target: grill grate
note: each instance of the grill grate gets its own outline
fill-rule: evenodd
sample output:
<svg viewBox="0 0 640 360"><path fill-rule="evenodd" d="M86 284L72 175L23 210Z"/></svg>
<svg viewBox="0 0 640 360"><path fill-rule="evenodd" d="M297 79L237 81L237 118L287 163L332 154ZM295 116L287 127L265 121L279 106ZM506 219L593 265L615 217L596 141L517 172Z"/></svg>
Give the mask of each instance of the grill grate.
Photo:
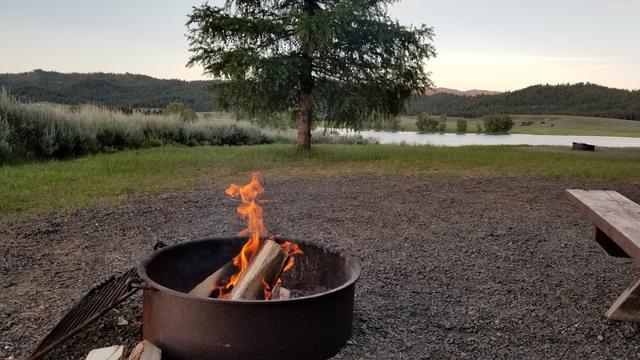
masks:
<svg viewBox="0 0 640 360"><path fill-rule="evenodd" d="M63 342L93 322L137 291L137 287L132 286L132 281L137 279L136 269L134 268L117 275L111 277L92 289L77 303L73 307L46 336L39 344L29 359L30 360L40 359Z"/></svg>

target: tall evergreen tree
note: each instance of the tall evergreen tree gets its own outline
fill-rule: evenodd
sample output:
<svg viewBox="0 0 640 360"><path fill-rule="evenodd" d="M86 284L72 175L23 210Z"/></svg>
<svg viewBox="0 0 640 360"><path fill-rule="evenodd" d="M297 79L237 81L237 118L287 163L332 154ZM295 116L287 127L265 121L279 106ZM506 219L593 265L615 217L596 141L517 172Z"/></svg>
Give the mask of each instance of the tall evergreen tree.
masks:
<svg viewBox="0 0 640 360"><path fill-rule="evenodd" d="M417 27L401 25L389 17L386 8L397 0L227 0L223 8L207 4L194 8L188 23L191 57L188 65L201 64L207 73L225 80L215 85L217 104L259 117L288 112L297 119L299 149L306 150L310 148L312 121L320 119L333 126L361 127L362 122L374 118L387 119L400 113L407 98L431 85L424 61L436 55L431 43L433 32L431 28L424 25Z"/></svg>

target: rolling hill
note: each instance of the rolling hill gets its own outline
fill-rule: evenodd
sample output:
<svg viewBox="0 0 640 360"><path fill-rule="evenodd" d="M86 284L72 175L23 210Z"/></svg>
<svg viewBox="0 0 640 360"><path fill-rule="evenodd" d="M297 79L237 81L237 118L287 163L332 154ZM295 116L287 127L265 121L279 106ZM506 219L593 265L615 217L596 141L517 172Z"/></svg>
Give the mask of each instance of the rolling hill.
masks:
<svg viewBox="0 0 640 360"><path fill-rule="evenodd" d="M408 105L407 114L411 116L424 112L432 115L443 114L454 116L472 118L494 113L522 114L535 115L568 115L601 117L634 120L640 120L640 90L633 91L606 87L588 83L578 83L576 84L548 85L537 85L514 91L491 95L487 94L472 96L440 92L432 95L415 97Z"/></svg>
<svg viewBox="0 0 640 360"><path fill-rule="evenodd" d="M567 115L640 120L640 90L633 91L606 87L588 83L555 85L536 85L519 90L501 93L484 90L459 91L454 89L440 88L430 89L427 94L415 97L408 103L406 115L414 116L422 112L434 115L445 114L452 116L474 118L494 113L537 115ZM169 102L181 102L197 111L210 111L213 107L213 96L209 88L213 81L190 81L157 79L145 75L101 73L62 73L39 70L25 73L11 74L0 74L0 88L4 88L22 101L42 101L67 104L91 103L119 107L146 108L164 108Z"/></svg>
<svg viewBox="0 0 640 360"><path fill-rule="evenodd" d="M14 74L0 74L0 88L4 88L14 96L24 101L41 101L66 104L92 103L102 105L120 107L145 108L164 108L169 102L181 102L197 111L211 111L213 104L213 97L207 87L213 82L207 81L190 81L158 79L143 75L103 73L62 73L39 70L35 70L31 72Z"/></svg>

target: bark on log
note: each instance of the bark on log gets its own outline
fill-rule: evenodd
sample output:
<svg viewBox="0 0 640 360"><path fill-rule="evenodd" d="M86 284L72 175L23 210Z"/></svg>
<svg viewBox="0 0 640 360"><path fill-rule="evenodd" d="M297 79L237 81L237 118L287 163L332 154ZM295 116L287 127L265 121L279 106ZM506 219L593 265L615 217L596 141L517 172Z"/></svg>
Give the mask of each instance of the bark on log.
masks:
<svg viewBox="0 0 640 360"><path fill-rule="evenodd" d="M270 286L274 285L278 278L286 261L286 257L279 244L271 240L266 240L247 268L245 272L231 291L227 299L230 300L264 300L263 281Z"/></svg>
<svg viewBox="0 0 640 360"><path fill-rule="evenodd" d="M202 281L187 294L200 297L210 297L213 291L221 285L224 280L229 278L236 271L236 267L234 266L232 262L229 262L222 267L206 278Z"/></svg>

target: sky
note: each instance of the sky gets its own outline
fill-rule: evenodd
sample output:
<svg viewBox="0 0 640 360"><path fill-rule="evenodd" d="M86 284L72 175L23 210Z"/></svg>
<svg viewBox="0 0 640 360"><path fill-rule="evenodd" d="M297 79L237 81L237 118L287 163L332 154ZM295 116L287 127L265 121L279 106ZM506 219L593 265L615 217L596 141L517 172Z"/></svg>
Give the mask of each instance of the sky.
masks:
<svg viewBox="0 0 640 360"><path fill-rule="evenodd" d="M640 89L640 26L638 20L640 0L403 0L390 7L389 14L404 24L425 24L434 28L436 34L434 41L438 56L424 64L436 86L459 89L514 90L535 84L589 82L620 88ZM201 0L0 0L0 73L15 73L39 69L66 72L92 72L139 73L161 78L175 78L188 80L209 79L199 67L185 68L189 56L185 23L192 7L201 4ZM222 0L212 0L212 4L219 4Z"/></svg>

